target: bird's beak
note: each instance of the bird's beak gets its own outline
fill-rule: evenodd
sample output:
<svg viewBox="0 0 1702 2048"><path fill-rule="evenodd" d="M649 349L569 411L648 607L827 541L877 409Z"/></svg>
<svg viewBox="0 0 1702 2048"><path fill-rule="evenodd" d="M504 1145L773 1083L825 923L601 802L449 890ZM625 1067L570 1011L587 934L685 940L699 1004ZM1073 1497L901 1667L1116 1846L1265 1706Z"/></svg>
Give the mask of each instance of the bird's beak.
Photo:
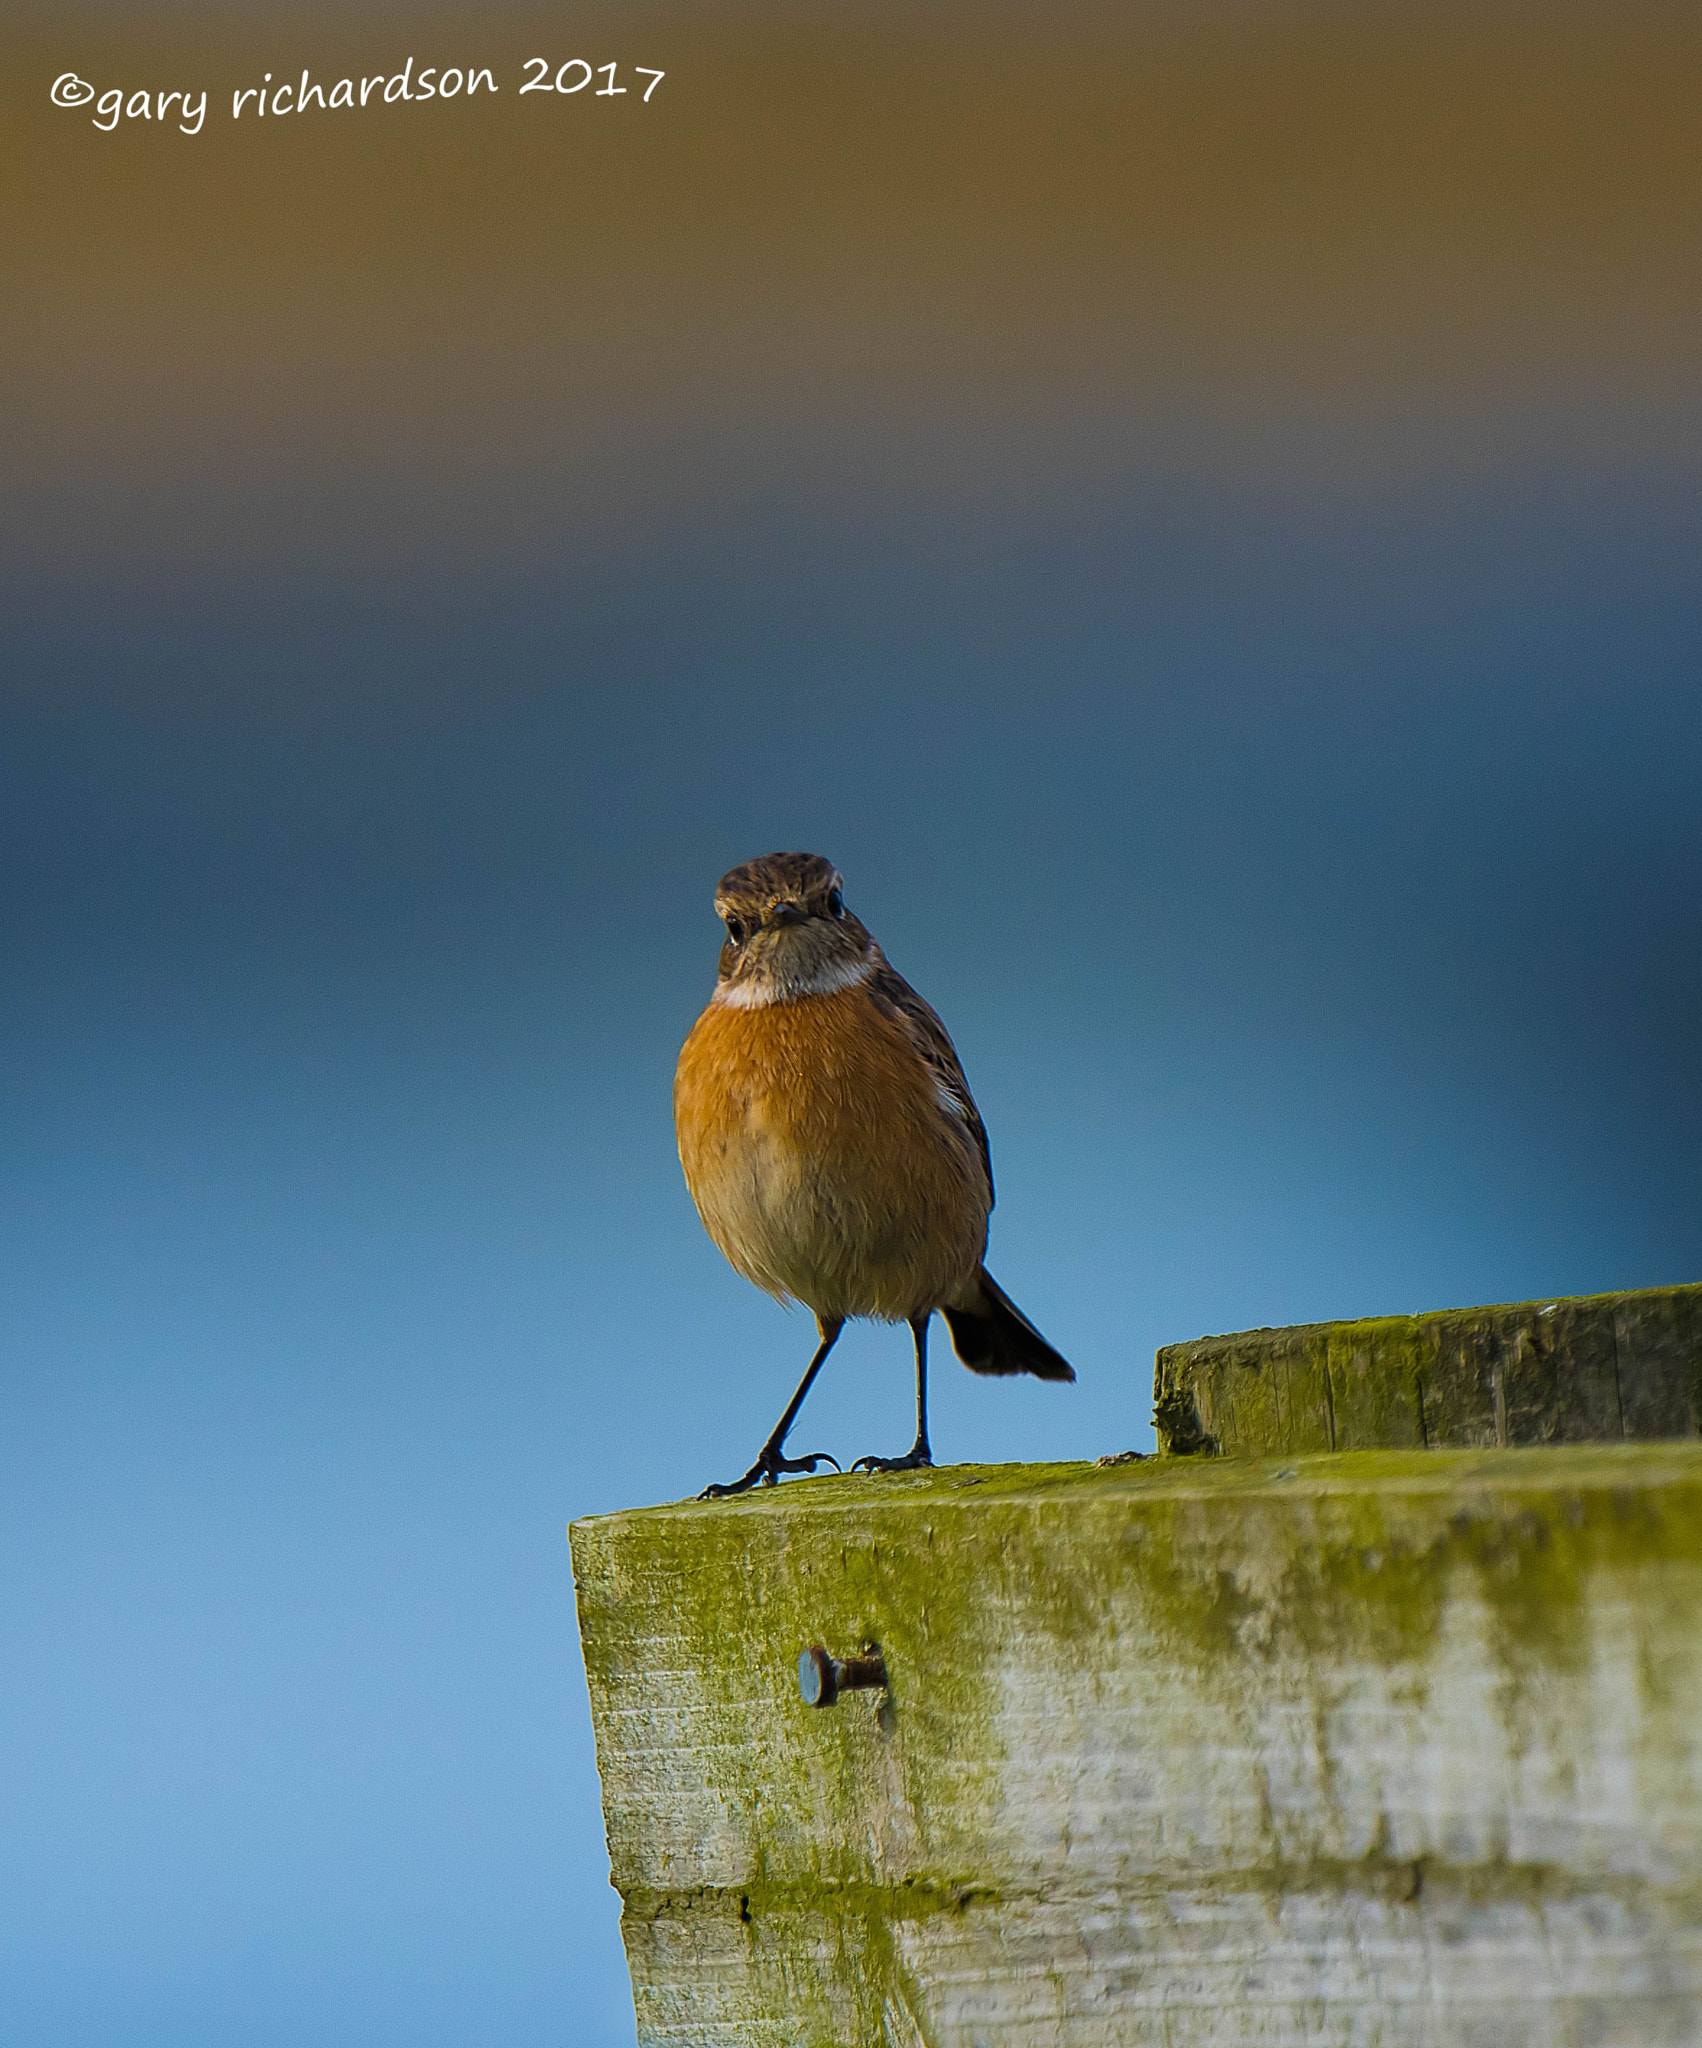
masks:
<svg viewBox="0 0 1702 2048"><path fill-rule="evenodd" d="M771 928L781 928L806 922L808 914L796 905L788 902L782 902L775 905L769 912L765 921Z"/></svg>

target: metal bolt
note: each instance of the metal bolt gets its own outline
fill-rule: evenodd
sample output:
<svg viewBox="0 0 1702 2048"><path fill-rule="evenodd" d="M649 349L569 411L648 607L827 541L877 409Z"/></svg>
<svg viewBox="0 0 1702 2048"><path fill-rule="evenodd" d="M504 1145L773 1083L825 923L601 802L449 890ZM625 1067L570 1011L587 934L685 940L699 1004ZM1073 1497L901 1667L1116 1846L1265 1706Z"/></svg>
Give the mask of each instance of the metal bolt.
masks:
<svg viewBox="0 0 1702 2048"><path fill-rule="evenodd" d="M801 1699L808 1707L831 1708L841 1692L862 1689L878 1689L886 1686L887 1678L884 1660L878 1652L841 1660L834 1658L824 1647L813 1645L801 1651L798 1662L798 1682Z"/></svg>

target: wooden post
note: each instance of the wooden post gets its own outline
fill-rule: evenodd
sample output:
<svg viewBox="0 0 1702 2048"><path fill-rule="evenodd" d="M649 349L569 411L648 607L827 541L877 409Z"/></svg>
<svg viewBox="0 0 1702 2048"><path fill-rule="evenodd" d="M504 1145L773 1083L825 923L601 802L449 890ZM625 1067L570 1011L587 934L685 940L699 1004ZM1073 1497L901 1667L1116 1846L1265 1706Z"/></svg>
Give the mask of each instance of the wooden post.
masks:
<svg viewBox="0 0 1702 2048"><path fill-rule="evenodd" d="M800 1482L715 1505L686 1504L577 1523L571 1537L609 1840L644 2048L1225 2048L1702 2043L1702 1444L1161 1459L1116 1466L1003 1467ZM825 1709L800 1697L800 1654L881 1658L887 1687L858 1681Z"/></svg>
<svg viewBox="0 0 1702 2048"><path fill-rule="evenodd" d="M1650 1290L1246 1332L1169 1345L1156 1354L1155 1417L1162 1447L1175 1453L1467 1447L1694 1438L1702 1431L1702 1284Z"/></svg>

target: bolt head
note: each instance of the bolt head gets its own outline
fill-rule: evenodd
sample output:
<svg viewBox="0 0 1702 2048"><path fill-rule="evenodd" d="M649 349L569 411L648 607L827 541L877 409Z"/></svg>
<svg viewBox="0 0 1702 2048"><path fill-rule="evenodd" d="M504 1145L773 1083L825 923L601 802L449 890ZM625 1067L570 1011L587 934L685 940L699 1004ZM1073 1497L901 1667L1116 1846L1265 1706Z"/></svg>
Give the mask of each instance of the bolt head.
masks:
<svg viewBox="0 0 1702 2048"><path fill-rule="evenodd" d="M800 1695L805 1705L816 1708L831 1707L837 1696L837 1675L833 1658L822 1646L812 1645L801 1651L798 1662L798 1682Z"/></svg>

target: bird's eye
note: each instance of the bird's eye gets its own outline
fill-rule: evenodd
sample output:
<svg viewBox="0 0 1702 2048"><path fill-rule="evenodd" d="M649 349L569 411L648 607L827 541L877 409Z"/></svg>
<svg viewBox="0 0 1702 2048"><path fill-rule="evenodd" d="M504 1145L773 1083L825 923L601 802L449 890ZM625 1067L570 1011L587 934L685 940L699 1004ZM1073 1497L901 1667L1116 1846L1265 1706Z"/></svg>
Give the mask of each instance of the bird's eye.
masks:
<svg viewBox="0 0 1702 2048"><path fill-rule="evenodd" d="M746 927L743 920L734 916L729 916L725 920L729 938L735 946L742 943L746 935Z"/></svg>
<svg viewBox="0 0 1702 2048"><path fill-rule="evenodd" d="M837 887L830 891L827 900L827 907L830 914L833 918L838 919L843 917L845 908L842 893Z"/></svg>

